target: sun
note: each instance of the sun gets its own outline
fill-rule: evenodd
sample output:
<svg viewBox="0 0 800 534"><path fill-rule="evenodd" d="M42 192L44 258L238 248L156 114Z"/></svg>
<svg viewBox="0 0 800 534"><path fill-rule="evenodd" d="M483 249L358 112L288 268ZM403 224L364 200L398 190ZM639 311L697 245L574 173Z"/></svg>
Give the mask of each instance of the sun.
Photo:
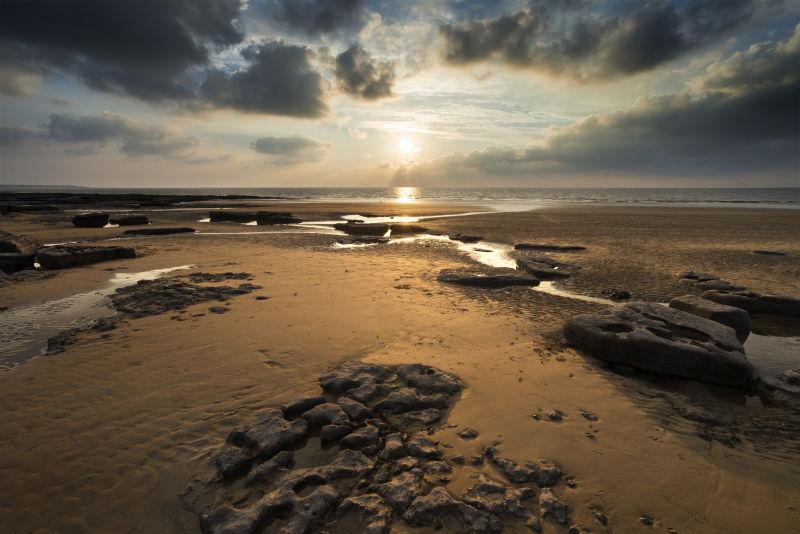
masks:
<svg viewBox="0 0 800 534"><path fill-rule="evenodd" d="M415 154L420 152L420 147L416 144L412 138L408 137L404 137L399 140L398 145L398 150L402 155L407 156Z"/></svg>

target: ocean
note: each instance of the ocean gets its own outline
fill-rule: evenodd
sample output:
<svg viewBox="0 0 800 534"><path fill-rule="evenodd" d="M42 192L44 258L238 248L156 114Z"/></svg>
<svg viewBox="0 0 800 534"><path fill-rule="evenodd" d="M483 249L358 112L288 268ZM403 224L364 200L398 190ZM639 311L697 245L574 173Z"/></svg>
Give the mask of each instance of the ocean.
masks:
<svg viewBox="0 0 800 534"><path fill-rule="evenodd" d="M427 201L520 205L543 205L565 203L582 203L656 205L674 204L681 205L751 206L800 209L800 188L644 188L447 188L387 187L352 188L298 188L276 187L209 188L105 188L41 186L0 185L0 191L92 193L120 193L250 195L312 201L398 201L402 202Z"/></svg>

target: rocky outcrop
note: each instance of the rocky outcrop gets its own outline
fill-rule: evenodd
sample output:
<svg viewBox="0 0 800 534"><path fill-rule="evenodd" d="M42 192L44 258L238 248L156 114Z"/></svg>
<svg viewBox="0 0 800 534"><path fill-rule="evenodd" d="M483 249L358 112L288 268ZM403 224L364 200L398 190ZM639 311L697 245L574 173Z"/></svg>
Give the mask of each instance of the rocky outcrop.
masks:
<svg viewBox="0 0 800 534"><path fill-rule="evenodd" d="M246 223L256 221L258 216L253 212L246 212L230 210L214 210L209 212L209 218L210 222L225 222Z"/></svg>
<svg viewBox="0 0 800 534"><path fill-rule="evenodd" d="M564 336L571 345L593 356L608 362L623 364L645 370L675 375L709 382L736 386L745 384L753 378L754 370L744 354L744 350L733 329L721 324L683 311L652 303L633 303L607 313L579 315L568 321L564 328Z"/></svg>
<svg viewBox="0 0 800 534"><path fill-rule="evenodd" d="M127 230L123 233L126 235L157 236L164 235L190 233L194 233L196 230L190 227L167 227L165 228L142 228Z"/></svg>
<svg viewBox="0 0 800 534"><path fill-rule="evenodd" d="M444 269L438 273L437 280L442 282L475 287L496 288L512 286L535 286L539 284L539 280L534 276L514 269L506 268L459 268L455 269Z"/></svg>
<svg viewBox="0 0 800 534"><path fill-rule="evenodd" d="M501 532L503 527L499 519L494 515L483 511L455 498L443 487L435 487L426 495L415 498L403 514L403 518L409 525L419 527L441 527L446 519L454 520L458 532L488 534Z"/></svg>
<svg viewBox="0 0 800 534"><path fill-rule="evenodd" d="M447 237L451 240L458 241L463 243L468 244L476 243L484 239L484 236L464 234L456 233L458 234L451 234Z"/></svg>
<svg viewBox="0 0 800 534"><path fill-rule="evenodd" d="M112 224L116 224L120 226L148 225L149 221L148 217L144 215L131 214L129 215L125 215L112 217L108 220Z"/></svg>
<svg viewBox="0 0 800 534"><path fill-rule="evenodd" d="M36 260L42 268L51 270L77 267L110 260L136 258L136 253L134 248L116 246L112 247L59 247L46 248L39 251L36 256Z"/></svg>
<svg viewBox="0 0 800 534"><path fill-rule="evenodd" d="M671 300L669 306L728 326L735 330L738 338L742 341L746 340L750 332L750 318L748 312L740 308L717 303L710 300L692 295L685 295L680 297L676 297Z"/></svg>
<svg viewBox="0 0 800 534"><path fill-rule="evenodd" d="M547 252L570 252L585 251L586 247L582 246L572 245L544 244L536 243L517 243L513 245L515 250L525 250Z"/></svg>
<svg viewBox="0 0 800 534"><path fill-rule="evenodd" d="M540 280L552 280L566 278L571 276L571 269L564 264L560 264L557 262L548 262L536 257L527 257L523 256L516 259L517 270L518 269L531 275Z"/></svg>
<svg viewBox="0 0 800 534"><path fill-rule="evenodd" d="M101 228L108 224L110 215L104 212L93 212L91 213L85 213L74 216L72 220L73 225L77 227L94 228Z"/></svg>
<svg viewBox="0 0 800 534"><path fill-rule="evenodd" d="M743 309L751 313L760 314L769 314L796 317L800 317L800 298L785 295L771 294L763 294L751 291L724 292L722 291L706 291L701 297L718 303Z"/></svg>
<svg viewBox="0 0 800 534"><path fill-rule="evenodd" d="M391 224L389 228L390 228L392 236L404 235L408 235L419 234L428 232L428 228L418 225L403 223L396 224Z"/></svg>
<svg viewBox="0 0 800 534"><path fill-rule="evenodd" d="M271 225L294 224L302 222L299 218L294 217L291 213L285 212L261 211L256 213L256 220L258 225Z"/></svg>
<svg viewBox="0 0 800 534"><path fill-rule="evenodd" d="M349 221L345 223L338 223L334 225L335 229L343 232L349 235L362 236L384 236L389 230L389 225L382 223L364 223L353 221Z"/></svg>

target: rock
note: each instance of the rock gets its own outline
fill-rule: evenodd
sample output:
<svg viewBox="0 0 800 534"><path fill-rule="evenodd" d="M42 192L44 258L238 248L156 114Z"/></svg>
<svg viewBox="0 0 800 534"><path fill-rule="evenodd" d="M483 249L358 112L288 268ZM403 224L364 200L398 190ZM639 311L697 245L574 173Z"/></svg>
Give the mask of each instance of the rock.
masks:
<svg viewBox="0 0 800 534"><path fill-rule="evenodd" d="M339 366L331 372L323 374L319 380L321 387L326 391L333 394L340 395L360 387L367 386L375 386L377 382L383 380L389 376L390 372L385 366L355 362L349 362Z"/></svg>
<svg viewBox="0 0 800 534"><path fill-rule="evenodd" d="M401 365L397 367L397 374L405 381L418 390L427 393L445 393L451 395L461 390L458 378L451 374L440 371L430 366L419 364L412 364L410 365Z"/></svg>
<svg viewBox="0 0 800 534"><path fill-rule="evenodd" d="M766 250L760 249L758 250L753 250L754 255L755 254L763 255L778 256L786 256L787 254L788 253L778 251Z"/></svg>
<svg viewBox="0 0 800 534"><path fill-rule="evenodd" d="M82 266L105 261L136 258L136 253L133 248L116 246L112 247L94 247L90 246L76 247L57 246L43 249L37 253L36 259L43 269L61 269Z"/></svg>
<svg viewBox="0 0 800 534"><path fill-rule="evenodd" d="M331 403L324 403L315 406L307 411L302 413L300 417L306 420L309 425L316 426L324 424L342 425L348 423L349 419L347 415L339 405Z"/></svg>
<svg viewBox="0 0 800 534"><path fill-rule="evenodd" d="M112 224L116 224L120 226L124 226L145 225L149 224L149 220L147 216L143 215L133 214L128 215L123 215L115 217L111 217L108 221Z"/></svg>
<svg viewBox="0 0 800 534"><path fill-rule="evenodd" d="M444 475L452 473L453 469L450 465L443 461L430 461L425 464L423 469L426 474L439 475Z"/></svg>
<svg viewBox="0 0 800 534"><path fill-rule="evenodd" d="M438 422L441 418L441 411L435 408L428 408L428 409L403 413L400 417L400 425L403 427L407 427L415 424L419 424L425 426Z"/></svg>
<svg viewBox="0 0 800 534"><path fill-rule="evenodd" d="M35 255L38 250L43 247L42 242L38 239L31 236L8 234L4 232L0 235L0 253L7 254Z"/></svg>
<svg viewBox="0 0 800 534"><path fill-rule="evenodd" d="M229 210L215 210L209 212L209 218L210 222L225 222L248 223L256 220L256 214L252 212L245 212Z"/></svg>
<svg viewBox="0 0 800 534"><path fill-rule="evenodd" d="M362 450L371 446L375 446L379 443L380 437L380 433L377 427L370 425L366 425L366 426L353 432L341 439L340 444L340 448Z"/></svg>
<svg viewBox="0 0 800 534"><path fill-rule="evenodd" d="M581 246L549 244L519 243L514 245L514 250L528 250L548 252L568 252L585 251L586 247Z"/></svg>
<svg viewBox="0 0 800 534"><path fill-rule="evenodd" d="M293 224L297 224L303 222L298 218L294 217L291 213L283 212L259 211L256 215L256 220L258 225L270 225Z"/></svg>
<svg viewBox="0 0 800 534"><path fill-rule="evenodd" d="M366 406L360 402L347 397L341 397L337 402L349 417L355 420L360 420L372 417L372 411Z"/></svg>
<svg viewBox="0 0 800 534"><path fill-rule="evenodd" d="M778 379L787 384L795 386L800 386L800 369L794 369L790 370L787 370L777 375Z"/></svg>
<svg viewBox="0 0 800 534"><path fill-rule="evenodd" d="M249 455L251 459L269 459L280 451L289 449L299 440L305 436L308 428L307 421L300 419L290 422L285 419L280 409L271 409L259 415L254 425L242 430L235 430L230 433L227 439L228 444L241 448L245 454Z"/></svg>
<svg viewBox="0 0 800 534"><path fill-rule="evenodd" d="M590 421L597 421L598 417L593 413L587 410L583 409L580 410L580 415L586 419Z"/></svg>
<svg viewBox="0 0 800 534"><path fill-rule="evenodd" d="M534 258L529 258L523 257L516 260L517 268L518 269L535 277L540 280L552 280L570 277L572 273L568 270L563 268L554 267Z"/></svg>
<svg viewBox="0 0 800 534"><path fill-rule="evenodd" d="M619 290L613 289L611 290L605 290L600 293L605 296L606 296L611 300L615 301L619 301L630 300L632 295L629 291L625 290Z"/></svg>
<svg viewBox="0 0 800 534"><path fill-rule="evenodd" d="M451 240L459 241L466 244L476 243L484 239L483 236L464 234L452 234L447 237Z"/></svg>
<svg viewBox="0 0 800 534"><path fill-rule="evenodd" d="M721 291L706 291L701 297L722 304L744 309L751 313L761 313L777 315L782 315L794 317L800 317L800 298L793 297L785 295L767 294L762 294L751 291L723 292Z"/></svg>
<svg viewBox="0 0 800 534"><path fill-rule="evenodd" d="M564 336L571 345L605 361L628 365L641 369L727 385L744 385L754 376L753 367L744 355L744 350L733 329L710 320L685 312L653 303L633 303L607 313L579 315L569 320L564 327Z"/></svg>
<svg viewBox="0 0 800 534"><path fill-rule="evenodd" d="M502 524L498 518L465 503L457 500L443 487L434 487L427 495L416 497L411 503L403 514L403 518L412 526L416 527L431 526L436 527L442 524L442 517L452 518L457 524L457 531L483 534L498 533L502 531Z"/></svg>
<svg viewBox="0 0 800 534"><path fill-rule="evenodd" d="M194 233L196 230L190 227L165 227L161 228L141 228L124 231L124 235L131 235L154 236L188 233Z"/></svg>
<svg viewBox="0 0 800 534"><path fill-rule="evenodd" d="M418 433L409 438L406 444L406 449L412 456L420 458L436 459L440 459L442 455L437 443L421 433Z"/></svg>
<svg viewBox="0 0 800 534"><path fill-rule="evenodd" d="M529 481L533 482L540 487L546 487L555 485L561 477L561 472L559 467L555 465L552 461L541 459L535 462L531 461L526 462L525 465L530 472Z"/></svg>
<svg viewBox="0 0 800 534"><path fill-rule="evenodd" d="M226 445L211 458L211 463L219 472L225 478L231 478L236 476L247 470L253 461L253 455L251 451L231 445Z"/></svg>
<svg viewBox="0 0 800 534"><path fill-rule="evenodd" d="M555 497L550 488L543 488L540 493L539 498L540 513L542 517L551 517L557 522L563 525L567 524L567 513L568 509L566 504Z"/></svg>
<svg viewBox="0 0 800 534"><path fill-rule="evenodd" d="M393 433L386 436L384 448L380 455L383 460L395 460L399 458L407 456L408 453L403 443L401 433Z"/></svg>
<svg viewBox="0 0 800 534"><path fill-rule="evenodd" d="M382 223L362 223L353 221L349 221L345 223L338 223L334 225L335 229L343 232L349 235L364 236L384 236L389 230L389 225Z"/></svg>
<svg viewBox="0 0 800 534"><path fill-rule="evenodd" d="M453 464L462 466L466 464L466 461L463 455L455 455L448 458L448 461Z"/></svg>
<svg viewBox="0 0 800 534"><path fill-rule="evenodd" d="M511 481L517 483L523 483L529 481L532 477L533 473L529 469L501 456L495 447L489 447L484 450L485 456L502 471L503 474Z"/></svg>
<svg viewBox="0 0 800 534"><path fill-rule="evenodd" d="M743 341L747 338L750 332L750 318L748 312L743 309L718 303L711 300L691 295L685 295L680 297L676 297L671 300L669 306L728 326L735 330L738 338Z"/></svg>
<svg viewBox="0 0 800 534"><path fill-rule="evenodd" d="M714 280L718 280L719 278L717 275L692 271L688 271L680 274L678 276L682 281L693 282L698 282Z"/></svg>
<svg viewBox="0 0 800 534"><path fill-rule="evenodd" d="M320 435L320 439L323 444L332 443L349 434L354 430L350 427L345 425L326 425L321 428Z"/></svg>
<svg viewBox="0 0 800 534"><path fill-rule="evenodd" d="M391 236L402 235L419 234L428 232L428 228L422 226L410 224L402 223L404 224L391 224L389 227L391 231Z"/></svg>
<svg viewBox="0 0 800 534"><path fill-rule="evenodd" d="M456 269L444 269L439 272L437 280L441 282L470 286L492 288L496 288L512 286L535 286L539 284L539 280L535 277L529 274L514 269L506 268L460 268Z"/></svg>
<svg viewBox="0 0 800 534"><path fill-rule="evenodd" d="M420 493L421 489L422 474L419 469L414 469L400 474L388 482L380 485L376 488L378 493L381 495L388 505L392 507L398 514L402 514L414 498Z"/></svg>
<svg viewBox="0 0 800 534"><path fill-rule="evenodd" d="M477 438L480 434L474 429L470 428L466 428L461 431L457 433L457 436L465 440L471 440Z"/></svg>
<svg viewBox="0 0 800 534"><path fill-rule="evenodd" d="M390 242L389 238L382 237L368 236L364 236L360 237L356 236L357 237L345 237L337 238L336 241L337 243L345 245L365 245L386 244Z"/></svg>
<svg viewBox="0 0 800 534"><path fill-rule="evenodd" d="M249 471L245 479L245 485L262 484L267 482L276 475L287 471L293 460L293 452L285 450L278 453L270 459L255 466Z"/></svg>
<svg viewBox="0 0 800 534"><path fill-rule="evenodd" d="M523 500L531 499L535 494L531 488L512 488L481 474L477 482L465 492L462 498L467 504L496 515L504 515L527 518L534 514L522 504Z"/></svg>
<svg viewBox="0 0 800 534"><path fill-rule="evenodd" d="M375 412L383 412L398 413L427 408L445 408L448 403L448 396L445 394L419 395L415 389L409 388L401 388L394 391L374 406Z"/></svg>
<svg viewBox="0 0 800 534"><path fill-rule="evenodd" d="M316 406L325 403L326 399L321 396L310 396L308 397L301 398L285 404L281 407L284 417L291 419L296 417Z"/></svg>
<svg viewBox="0 0 800 534"><path fill-rule="evenodd" d="M565 418L565 414L561 411L557 409L553 409L555 410L550 410L546 415L550 421L556 422L560 422Z"/></svg>
<svg viewBox="0 0 800 534"><path fill-rule="evenodd" d="M77 227L94 228L101 228L108 224L110 215L108 213L98 212L94 212L90 213L85 213L74 216L72 220L73 225Z"/></svg>
<svg viewBox="0 0 800 534"><path fill-rule="evenodd" d="M718 280L711 280L698 282L693 285L697 288L704 290L735 291L741 290L745 289L744 286L736 285L729 282L717 279Z"/></svg>
<svg viewBox="0 0 800 534"><path fill-rule="evenodd" d="M9 274L34 268L35 255L31 254L9 253L0 253L0 272L7 273Z"/></svg>
<svg viewBox="0 0 800 534"><path fill-rule="evenodd" d="M378 495L372 494L367 494L345 498L337 509L337 519L340 521L349 514L355 514L357 518L356 524L354 532L369 534L389 534L392 517L392 512L386 504Z"/></svg>

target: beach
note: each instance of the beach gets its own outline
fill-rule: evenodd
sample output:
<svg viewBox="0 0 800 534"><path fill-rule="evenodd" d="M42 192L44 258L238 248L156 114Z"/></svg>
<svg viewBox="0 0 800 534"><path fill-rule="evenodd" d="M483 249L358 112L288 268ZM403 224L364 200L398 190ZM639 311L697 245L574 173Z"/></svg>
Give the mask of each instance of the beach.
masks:
<svg viewBox="0 0 800 534"><path fill-rule="evenodd" d="M35 237L46 244L73 243L134 247L137 257L11 278L0 287L0 316L37 304L100 290L116 275L177 268L156 278L204 287L225 285L241 291L171 309L154 296L154 311L115 314L113 327L75 331L58 353L42 355L0 370L0 524L5 532L200 532L203 498L215 469L209 464L231 431L294 399L318 393L318 377L344 362L357 361L383 365L424 364L456 376L463 388L429 436L438 442L444 458L484 456L489 446L517 462L547 460L560 467L561 477L551 488L570 514L565 524L543 517L542 532L564 532L570 526L594 532L792 532L800 518L800 395L771 387L734 387L616 367L568 346L561 333L566 322L582 313L600 313L623 304L608 296L625 290L629 300L668 303L672 297L701 293L679 278L683 271L711 273L756 292L800 297L800 211L743 207L554 205L528 211L496 212L482 203L218 200L187 208L134 209L150 217L150 228L193 227L197 233L125 237L124 227L78 228L69 221L74 212L26 212L0 218L0 230ZM546 257L573 268L571 276L535 287L482 288L442 283L436 279L440 269L480 267L477 257L513 266L513 244L526 242L585 247L579 251L549 251ZM426 229L422 236L375 244L347 240L330 225L347 214L371 218L408 217ZM287 211L305 223L269 226L204 221L209 211L228 206L231 211ZM481 464L450 462L451 473L430 482L460 497L480 475L499 477L497 466L488 459ZM753 340L797 339L796 320L766 318ZM504 532L531 532L531 525L516 517L504 521ZM391 532L428 532L395 517ZM470 246L449 237L461 234L482 237ZM467 427L477 431L471 440L457 436ZM190 279L192 272L223 276Z"/></svg>

